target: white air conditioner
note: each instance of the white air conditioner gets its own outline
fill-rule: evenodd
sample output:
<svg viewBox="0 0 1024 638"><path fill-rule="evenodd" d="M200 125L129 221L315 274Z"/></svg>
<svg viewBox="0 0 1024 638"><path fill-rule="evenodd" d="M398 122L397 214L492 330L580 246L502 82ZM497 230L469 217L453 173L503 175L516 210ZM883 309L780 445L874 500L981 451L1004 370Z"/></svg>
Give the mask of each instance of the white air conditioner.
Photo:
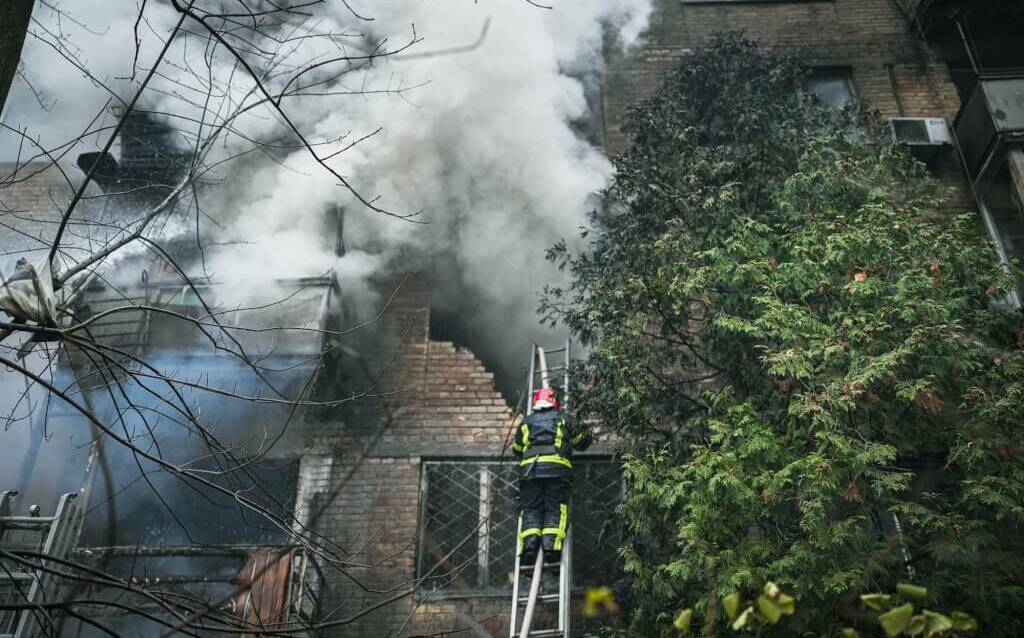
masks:
<svg viewBox="0 0 1024 638"><path fill-rule="evenodd" d="M913 147L927 147L951 145L953 140L945 118L917 118L899 117L889 119L894 143L906 144Z"/></svg>

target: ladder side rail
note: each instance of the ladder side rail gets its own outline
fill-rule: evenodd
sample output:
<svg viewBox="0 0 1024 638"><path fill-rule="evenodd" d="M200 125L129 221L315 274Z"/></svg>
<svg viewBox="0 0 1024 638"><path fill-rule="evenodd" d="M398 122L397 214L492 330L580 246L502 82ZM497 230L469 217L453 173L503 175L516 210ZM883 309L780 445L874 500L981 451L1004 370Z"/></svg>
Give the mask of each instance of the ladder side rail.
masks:
<svg viewBox="0 0 1024 638"><path fill-rule="evenodd" d="M521 540L519 535L522 529L522 513L519 514L516 535L516 552L514 558L513 591L512 589L512 606L510 622L509 638L517 638L516 630L518 613L519 599L520 567L519 552Z"/></svg>
<svg viewBox="0 0 1024 638"><path fill-rule="evenodd" d="M571 631L572 564L572 529L571 524L567 530L563 548L562 561L559 577L559 617L558 626L562 633L562 638L569 638Z"/></svg>
<svg viewBox="0 0 1024 638"><path fill-rule="evenodd" d="M573 527L571 523L572 508L570 507L568 514L570 521L568 525L564 542L561 567L559 577L560 581L559 602L559 618L558 625L562 633L562 638L569 638L571 631L572 562L572 547ZM571 340L567 337L564 348L565 354L563 400L567 410L569 405L570 391Z"/></svg>
<svg viewBox="0 0 1024 638"><path fill-rule="evenodd" d="M528 381L528 392L526 398L526 408L525 412L527 416L532 414L532 398L534 387L534 377L536 373L536 356L537 344L531 344L531 350L529 370Z"/></svg>
<svg viewBox="0 0 1024 638"><path fill-rule="evenodd" d="M63 527L74 514L73 509L75 505L72 501L77 497L77 493L69 493L63 495L59 500L57 510L53 517L40 553L44 555L51 555L58 546ZM25 597L25 603L34 604L44 593L43 589L54 577L39 569L32 580L28 593ZM26 638L31 635L37 623L36 613L43 613L49 618L47 612L32 610L24 610L14 633L14 638ZM49 562L44 559L41 563Z"/></svg>
<svg viewBox="0 0 1024 638"><path fill-rule="evenodd" d="M63 496L57 514L55 514L45 550L47 554L64 558L69 555L77 544L78 534L79 529L84 522L85 512L77 493L68 493Z"/></svg>
<svg viewBox="0 0 1024 638"><path fill-rule="evenodd" d="M513 586L509 638L517 638L516 630L518 618L519 592L519 586L521 574L521 568L519 559L522 527L522 512L519 513L516 534L516 552L514 558ZM537 344L531 344L530 360L528 378L528 389L526 397L525 415L529 416L532 412L532 397L534 386L534 378L536 371L536 356Z"/></svg>
<svg viewBox="0 0 1024 638"><path fill-rule="evenodd" d="M536 348L537 355L540 368L541 383L541 387L549 387L549 382L548 371L545 352L544 348L538 345Z"/></svg>
<svg viewBox="0 0 1024 638"><path fill-rule="evenodd" d="M48 547L46 551L48 555L66 559L77 546L86 513L85 504L79 492L66 494L62 498L62 505L55 516ZM58 598L62 600L72 592L57 576L49 572L41 574L40 583L42 597ZM63 625L65 618L61 616L58 620L58 634Z"/></svg>
<svg viewBox="0 0 1024 638"><path fill-rule="evenodd" d="M567 337L564 349L565 355L564 374L563 403L566 408L568 407L570 394L570 368L571 362L570 345L570 341Z"/></svg>

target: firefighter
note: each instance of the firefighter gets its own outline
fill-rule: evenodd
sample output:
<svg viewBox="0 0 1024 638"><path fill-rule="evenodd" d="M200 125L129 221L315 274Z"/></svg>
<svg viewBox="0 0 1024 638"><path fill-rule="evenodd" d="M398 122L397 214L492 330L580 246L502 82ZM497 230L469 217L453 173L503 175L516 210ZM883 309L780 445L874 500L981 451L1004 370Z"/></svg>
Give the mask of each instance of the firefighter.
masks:
<svg viewBox="0 0 1024 638"><path fill-rule="evenodd" d="M577 427L571 418L561 412L555 391L550 386L535 390L532 400L533 411L517 428L512 448L520 463L520 496L523 512L523 523L518 544L520 560L527 565L534 561L542 544L545 562L559 562L568 523L567 517L572 471L571 457L574 450L585 450L593 439L586 427Z"/></svg>

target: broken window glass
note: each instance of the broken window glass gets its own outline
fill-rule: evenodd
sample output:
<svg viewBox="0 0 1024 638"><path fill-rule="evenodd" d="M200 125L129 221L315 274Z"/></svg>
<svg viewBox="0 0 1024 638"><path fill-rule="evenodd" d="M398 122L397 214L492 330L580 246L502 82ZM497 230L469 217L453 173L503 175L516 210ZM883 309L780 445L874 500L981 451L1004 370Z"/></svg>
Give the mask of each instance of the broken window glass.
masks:
<svg viewBox="0 0 1024 638"><path fill-rule="evenodd" d="M851 69L847 67L817 67L812 70L808 83L809 91L825 104L831 107L839 109L849 106L854 100Z"/></svg>

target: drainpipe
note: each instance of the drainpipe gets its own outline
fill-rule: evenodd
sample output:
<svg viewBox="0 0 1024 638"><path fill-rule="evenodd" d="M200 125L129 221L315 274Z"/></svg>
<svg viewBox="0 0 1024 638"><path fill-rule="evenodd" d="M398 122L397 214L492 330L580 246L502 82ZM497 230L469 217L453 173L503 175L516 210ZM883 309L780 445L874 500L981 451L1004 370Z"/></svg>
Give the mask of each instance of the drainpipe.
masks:
<svg viewBox="0 0 1024 638"><path fill-rule="evenodd" d="M962 15L958 13L955 17L954 22L956 26L973 71L977 77L980 75L980 69L973 45L968 35L964 25Z"/></svg>
<svg viewBox="0 0 1024 638"><path fill-rule="evenodd" d="M897 106L898 112L900 117L905 117L905 111L899 91L895 70L895 65L891 63L884 65L886 66L891 87Z"/></svg>

